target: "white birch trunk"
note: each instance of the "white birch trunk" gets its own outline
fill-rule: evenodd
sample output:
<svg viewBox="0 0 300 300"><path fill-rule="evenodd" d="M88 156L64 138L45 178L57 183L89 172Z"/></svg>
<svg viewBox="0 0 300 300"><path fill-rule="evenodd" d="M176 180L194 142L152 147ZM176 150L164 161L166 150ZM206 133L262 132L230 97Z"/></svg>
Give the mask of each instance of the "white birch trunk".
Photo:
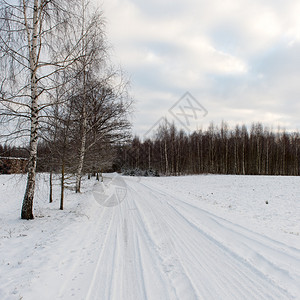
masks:
<svg viewBox="0 0 300 300"><path fill-rule="evenodd" d="M25 24L27 32L28 44L30 66L31 80L31 121L30 144L30 149L28 165L28 171L27 184L22 206L21 219L33 219L33 202L35 187L36 172L37 154L38 132L38 101L37 78L37 56L38 34L39 21L38 14L38 7L39 5L38 0L34 0L34 7L32 23L32 34L30 34L30 27L27 21L27 13L25 1L23 1L24 16Z"/></svg>
<svg viewBox="0 0 300 300"><path fill-rule="evenodd" d="M86 149L86 134L87 121L85 108L84 106L83 119L82 126L82 130L81 145L79 155L79 159L76 177L76 193L80 193L81 183L82 172L83 168L84 160Z"/></svg>
<svg viewBox="0 0 300 300"><path fill-rule="evenodd" d="M76 193L80 193L81 183L82 172L83 168L84 160L86 149L87 127L87 122L86 101L86 61L84 57L83 64L83 92L84 90L83 96L83 100L82 121L82 126L81 145L79 151L79 159L77 168L76 179L76 185L75 187ZM82 0L82 10L83 8L82 17L83 17L82 22L82 36L84 35L85 27L85 0ZM86 55L85 44L85 38L83 38L82 41L82 55L84 56Z"/></svg>

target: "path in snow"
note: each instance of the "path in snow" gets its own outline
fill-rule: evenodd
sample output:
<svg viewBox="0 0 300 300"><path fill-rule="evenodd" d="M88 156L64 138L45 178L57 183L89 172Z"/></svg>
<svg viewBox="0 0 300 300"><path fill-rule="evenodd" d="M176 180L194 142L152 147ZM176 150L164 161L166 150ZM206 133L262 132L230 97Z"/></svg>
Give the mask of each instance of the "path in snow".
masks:
<svg viewBox="0 0 300 300"><path fill-rule="evenodd" d="M195 176L156 178L139 178L125 177L121 187L125 187L126 197L119 205L107 207L118 203L118 197L106 198L106 193L113 192L113 183L118 184L118 180L110 181L111 174L107 174L108 189L102 189L98 184L93 188L100 196L97 204L91 192L95 181L89 180L84 181L84 194L75 194L68 190L64 211L59 211L57 198L52 204L48 204L48 189L47 182L42 173L35 205L35 221L18 220L21 199L25 181L23 177L0 177L0 300L7 300L72 300L132 300L203 299L207 300L258 299L300 299L300 220L299 209L300 177ZM57 196L60 187L55 185ZM269 200L269 205L265 205L265 199Z"/></svg>
<svg viewBox="0 0 300 300"><path fill-rule="evenodd" d="M182 199L149 181L143 181L139 182L135 179L127 178L127 198L118 206L111 208L105 208L101 217L106 223L106 232L102 241L98 258L91 282L88 289L86 300L103 299L181 299L293 299L300 295L300 253L299 249L293 248L230 222L189 203L188 198Z"/></svg>

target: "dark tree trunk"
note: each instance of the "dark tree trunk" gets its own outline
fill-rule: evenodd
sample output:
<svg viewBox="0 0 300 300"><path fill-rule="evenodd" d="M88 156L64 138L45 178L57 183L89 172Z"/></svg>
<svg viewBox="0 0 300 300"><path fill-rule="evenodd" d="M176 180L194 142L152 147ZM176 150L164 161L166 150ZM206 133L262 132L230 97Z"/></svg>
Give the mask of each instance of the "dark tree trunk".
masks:
<svg viewBox="0 0 300 300"><path fill-rule="evenodd" d="M52 181L53 173L51 169L50 173L50 177L49 184L50 188L49 197L49 203L52 203L53 201L53 185Z"/></svg>
<svg viewBox="0 0 300 300"><path fill-rule="evenodd" d="M65 165L63 161L61 169L61 195L60 206L60 210L63 210L64 208L64 187L65 175L64 171L65 173Z"/></svg>

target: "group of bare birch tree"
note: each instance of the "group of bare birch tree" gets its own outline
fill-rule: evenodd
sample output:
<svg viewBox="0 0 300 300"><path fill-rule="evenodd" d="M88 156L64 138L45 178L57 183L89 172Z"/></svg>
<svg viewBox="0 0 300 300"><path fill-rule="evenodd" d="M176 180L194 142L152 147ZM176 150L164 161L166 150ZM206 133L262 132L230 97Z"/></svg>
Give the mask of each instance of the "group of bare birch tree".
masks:
<svg viewBox="0 0 300 300"><path fill-rule="evenodd" d="M254 124L249 129L244 125L240 126L238 125L232 129L224 122L219 126L212 124L205 130L200 130L188 133L182 130L178 130L175 125L167 122L158 129L152 139L141 141L139 137L135 137L131 143L125 147L119 147L119 167L124 169L128 175L131 169L133 175L140 170L157 170L160 174L173 175L198 174L208 173L217 174L262 175L289 175L296 176L300 175L300 136L299 132L290 133L279 129L274 132L261 124L260 123Z"/></svg>
<svg viewBox="0 0 300 300"><path fill-rule="evenodd" d="M0 0L0 109L1 141L19 144L28 144L28 176L21 214L21 219L33 219L33 205L37 165L40 161L47 164L47 170L56 171L60 169L63 175L66 170L71 170L76 176L76 192L80 192L81 177L85 169L100 168L105 164L105 159L110 160L111 153L110 146L127 138L130 127L128 117L131 101L127 93L128 84L120 71L112 67L109 61L109 47L105 37L103 14L86 0Z"/></svg>

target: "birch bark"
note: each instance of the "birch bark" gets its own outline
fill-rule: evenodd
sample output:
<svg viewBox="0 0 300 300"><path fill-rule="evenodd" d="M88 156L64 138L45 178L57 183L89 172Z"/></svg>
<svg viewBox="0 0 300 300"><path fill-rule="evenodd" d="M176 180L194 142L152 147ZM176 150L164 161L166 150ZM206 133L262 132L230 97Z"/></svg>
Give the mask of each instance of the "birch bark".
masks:
<svg viewBox="0 0 300 300"><path fill-rule="evenodd" d="M39 20L39 15L38 11L39 7L39 1L37 0L34 1L34 6L32 22L32 34L30 31L30 24L28 23L27 12L27 8L25 0L23 0L23 9L25 25L27 34L31 79L30 78L31 94L31 116L30 120L31 124L30 135L30 148L28 164L28 173L26 189L23 201L21 215L21 219L33 219L33 201L35 189L36 166L37 160L38 127L38 100L37 77L38 38Z"/></svg>

